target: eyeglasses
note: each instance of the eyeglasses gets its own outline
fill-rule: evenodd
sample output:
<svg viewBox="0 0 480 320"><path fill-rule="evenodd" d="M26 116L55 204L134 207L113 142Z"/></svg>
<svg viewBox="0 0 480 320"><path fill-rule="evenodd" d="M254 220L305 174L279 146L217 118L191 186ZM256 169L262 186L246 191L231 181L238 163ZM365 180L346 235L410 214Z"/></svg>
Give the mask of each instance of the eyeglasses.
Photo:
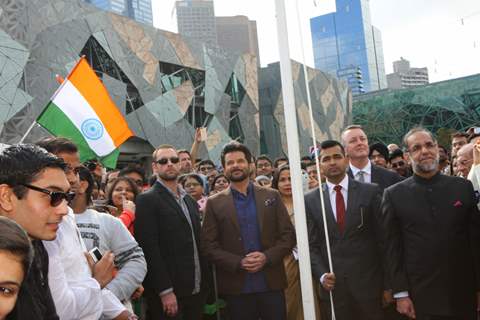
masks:
<svg viewBox="0 0 480 320"><path fill-rule="evenodd" d="M134 180L135 184L139 187L141 187L139 188L143 187L144 183L143 184L143 180Z"/></svg>
<svg viewBox="0 0 480 320"><path fill-rule="evenodd" d="M396 163L393 163L391 164L392 168L402 167L406 164L404 163L406 162L400 161Z"/></svg>
<svg viewBox="0 0 480 320"><path fill-rule="evenodd" d="M172 164L177 164L179 162L179 158L177 157L171 157L169 158L161 158L156 161L156 163L161 164L159 165L164 165L168 163L169 160Z"/></svg>
<svg viewBox="0 0 480 320"><path fill-rule="evenodd" d="M189 184L185 184L185 188L194 188L202 185L198 183L187 183Z"/></svg>
<svg viewBox="0 0 480 320"><path fill-rule="evenodd" d="M69 165L67 165L67 172L73 172L75 174L79 174L80 170L81 167L77 167L73 168Z"/></svg>
<svg viewBox="0 0 480 320"><path fill-rule="evenodd" d="M64 199L68 202L72 201L75 195L75 193L71 192L66 192L52 191L31 185L27 184L21 184L21 185L30 189L33 190L46 194L50 196L50 204L53 208L61 204Z"/></svg>

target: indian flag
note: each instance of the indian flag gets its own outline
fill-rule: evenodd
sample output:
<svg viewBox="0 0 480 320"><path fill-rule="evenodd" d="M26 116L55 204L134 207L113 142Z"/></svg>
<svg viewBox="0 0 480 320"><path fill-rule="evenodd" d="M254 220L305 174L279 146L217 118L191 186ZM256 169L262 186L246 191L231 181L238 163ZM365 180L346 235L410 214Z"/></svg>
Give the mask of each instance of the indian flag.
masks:
<svg viewBox="0 0 480 320"><path fill-rule="evenodd" d="M42 126L55 136L62 136L70 139L77 144L82 161L98 157L106 166L114 167L119 153L117 148L133 134L126 121L110 97L105 87L83 56L55 93L37 121Z"/></svg>

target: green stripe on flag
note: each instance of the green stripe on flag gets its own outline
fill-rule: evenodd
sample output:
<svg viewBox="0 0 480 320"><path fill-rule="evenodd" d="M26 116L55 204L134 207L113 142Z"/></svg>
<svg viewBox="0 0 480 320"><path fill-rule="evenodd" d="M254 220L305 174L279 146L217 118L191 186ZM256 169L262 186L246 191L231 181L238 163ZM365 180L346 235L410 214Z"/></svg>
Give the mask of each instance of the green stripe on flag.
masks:
<svg viewBox="0 0 480 320"><path fill-rule="evenodd" d="M118 148L108 155L104 157L98 157L89 146L82 134L61 110L61 109L52 102L50 102L37 120L38 123L53 135L67 138L73 141L78 146L81 162L83 162L92 159L97 159L101 161L103 165L109 168L115 168L119 154Z"/></svg>

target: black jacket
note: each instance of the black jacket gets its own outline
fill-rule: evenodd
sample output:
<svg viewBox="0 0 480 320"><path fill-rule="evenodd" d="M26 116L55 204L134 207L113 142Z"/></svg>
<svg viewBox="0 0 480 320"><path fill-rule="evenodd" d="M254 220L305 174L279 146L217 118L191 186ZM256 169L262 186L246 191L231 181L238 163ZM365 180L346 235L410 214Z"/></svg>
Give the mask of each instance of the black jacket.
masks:
<svg viewBox="0 0 480 320"><path fill-rule="evenodd" d="M172 287L176 295L180 297L192 295L195 285L195 274L194 249L192 235L192 230L180 206L168 190L157 181L151 189L137 197L136 204L135 236L145 255L148 269L144 284L144 288L152 290L157 294ZM206 268L200 250L200 218L196 201L188 195L184 198L187 205L192 223L202 270L202 280L205 280Z"/></svg>
<svg viewBox="0 0 480 320"><path fill-rule="evenodd" d="M438 174L431 179L424 179L415 175L385 190L382 203L382 210L384 217L386 233L386 259L394 292L408 291L413 302L417 314L429 314L443 316L454 316L471 319L465 315L474 313L476 304L476 291L480 291L479 257L480 251L480 216L471 182L464 179Z"/></svg>
<svg viewBox="0 0 480 320"><path fill-rule="evenodd" d="M377 299L380 307L380 299L383 289L383 269L382 265L383 253L383 244L381 216L380 209L381 195L379 187L372 184L362 183L349 178L347 209L345 216L345 229L342 235L339 231L329 197L327 185L323 184L323 191L334 273L337 278L349 278L349 293L358 301L365 299ZM305 196L305 205L308 225L312 270L315 279L319 280L324 273L330 272L328 264L323 219L319 191L317 187ZM329 295L323 293L323 298Z"/></svg>
<svg viewBox="0 0 480 320"><path fill-rule="evenodd" d="M34 249L34 258L28 274L23 283L14 309L7 317L8 320L16 319L19 320L27 319L50 320L58 320L54 303L48 283L48 255L41 240L32 240L32 246Z"/></svg>
<svg viewBox="0 0 480 320"><path fill-rule="evenodd" d="M404 178L395 172L386 169L382 167L376 166L371 163L371 183L374 183L378 185L382 191L388 187L397 183L403 180ZM349 166L348 174L353 180L354 178L353 174Z"/></svg>

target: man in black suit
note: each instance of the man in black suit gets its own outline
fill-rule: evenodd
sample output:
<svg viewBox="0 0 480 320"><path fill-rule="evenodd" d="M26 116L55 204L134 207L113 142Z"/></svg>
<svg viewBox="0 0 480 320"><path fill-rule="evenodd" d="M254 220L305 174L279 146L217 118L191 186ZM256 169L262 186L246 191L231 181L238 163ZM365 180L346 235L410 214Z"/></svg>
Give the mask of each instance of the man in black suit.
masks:
<svg viewBox="0 0 480 320"><path fill-rule="evenodd" d="M382 191L386 188L402 180L403 178L394 172L372 164L369 159L369 151L368 138L360 125L351 125L346 128L341 135L343 144L350 162L348 172L349 176L360 182L375 183L380 187Z"/></svg>
<svg viewBox="0 0 480 320"><path fill-rule="evenodd" d="M477 202L472 185L468 180L441 174L438 169L439 155L437 143L430 132L422 128L414 128L405 135L404 143L408 150L414 173L413 176L385 190L382 203L386 234L386 259L396 301L397 309L400 313L419 320L471 320L476 319L477 296L480 289L479 255L480 251L480 215L477 208Z"/></svg>
<svg viewBox="0 0 480 320"><path fill-rule="evenodd" d="M328 301L328 291L333 290L333 299L335 306L336 320L372 320L383 319L382 303L383 277L382 258L383 254L380 209L381 196L379 186L358 182L346 175L346 171L348 164L343 146L337 141L329 140L322 143L320 147L320 161L321 169L326 178L326 183L322 186L325 205L327 223L332 255L333 267L333 273L329 270L320 197L318 187L305 196L305 204L308 224L312 271L315 279L319 279L323 288L321 298L323 302ZM330 313L329 304L325 303L323 309Z"/></svg>
<svg viewBox="0 0 480 320"><path fill-rule="evenodd" d="M155 152L152 166L158 177L157 181L150 190L138 196L136 205L135 236L144 252L147 263L148 269L144 284L148 308L147 319L178 319L189 320L200 319L204 301L203 284L206 283L204 274L205 269L200 252L200 222L198 209L196 201L188 195L176 184L180 169L179 158L175 149L168 145L161 145Z"/></svg>

